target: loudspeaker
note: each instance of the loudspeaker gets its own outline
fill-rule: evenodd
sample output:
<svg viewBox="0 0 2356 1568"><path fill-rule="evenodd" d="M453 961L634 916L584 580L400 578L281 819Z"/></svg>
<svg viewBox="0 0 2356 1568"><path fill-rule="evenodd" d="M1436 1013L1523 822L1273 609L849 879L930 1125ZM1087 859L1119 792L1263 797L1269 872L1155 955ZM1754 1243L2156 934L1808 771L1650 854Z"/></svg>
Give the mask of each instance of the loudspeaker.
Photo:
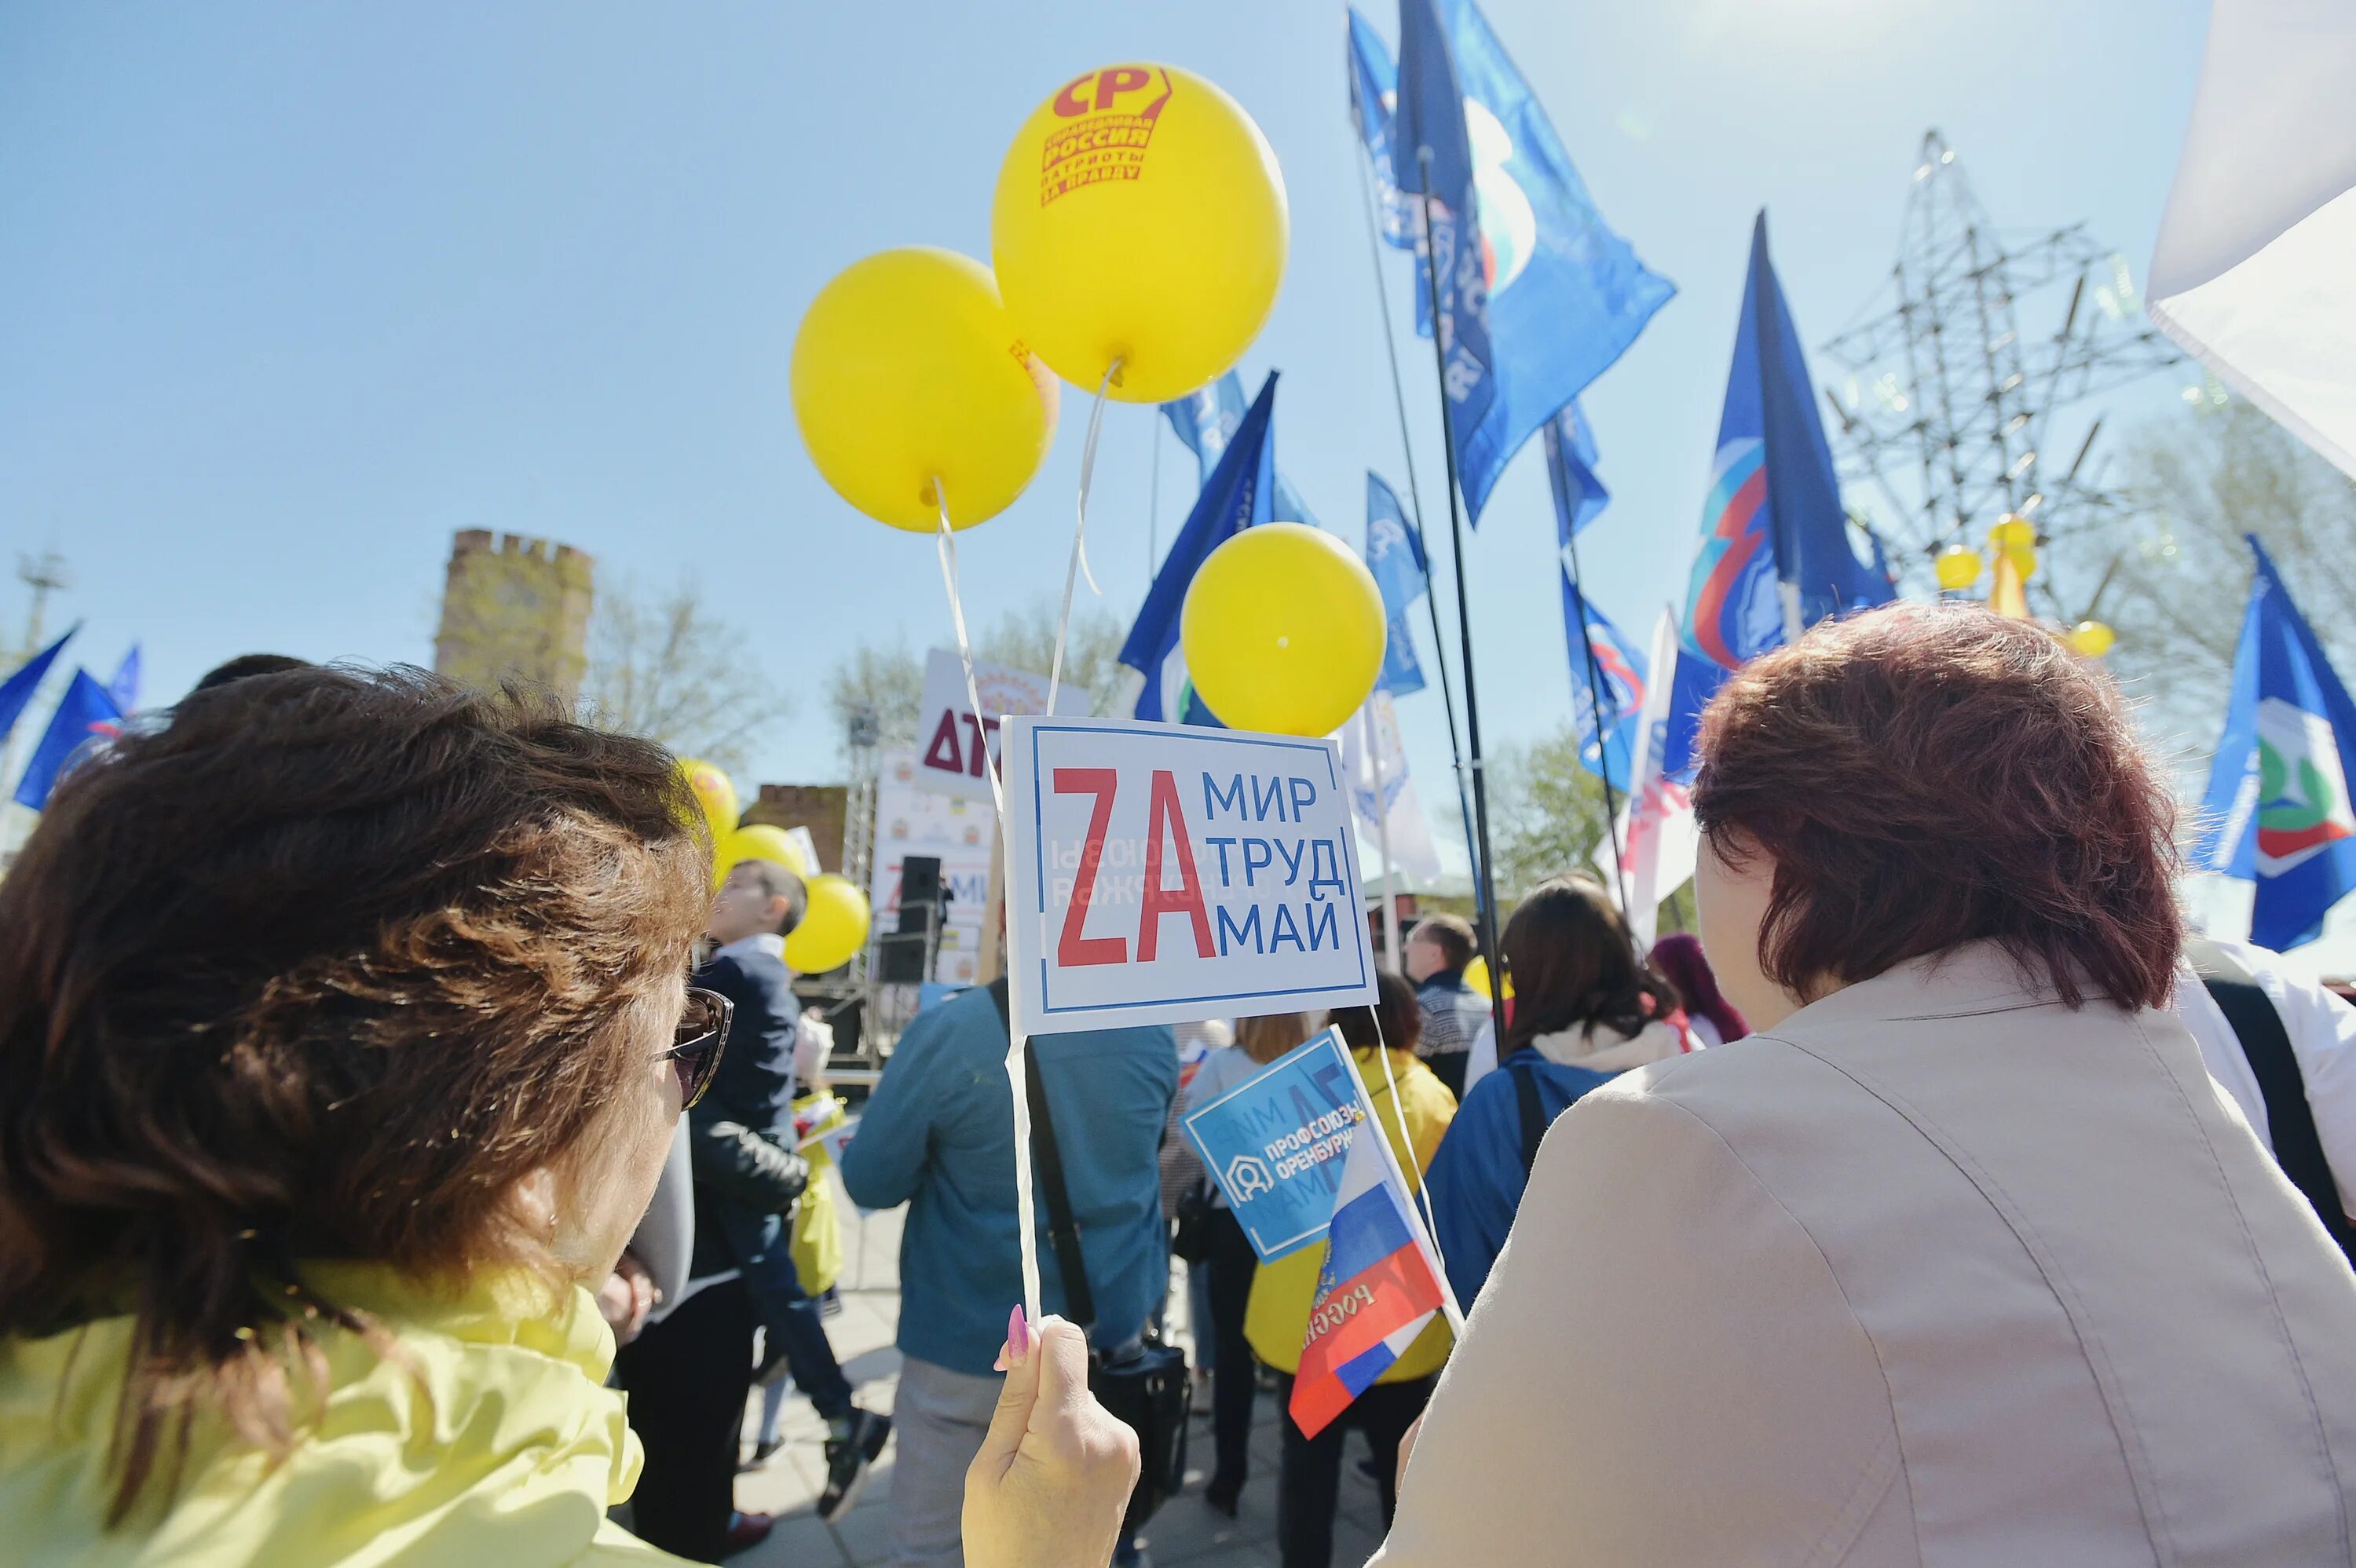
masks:
<svg viewBox="0 0 2356 1568"><path fill-rule="evenodd" d="M916 933L885 936L877 943L877 981L885 984L916 985L929 978L924 970L927 939L921 930ZM909 912L903 911L903 920L907 919Z"/></svg>
<svg viewBox="0 0 2356 1568"><path fill-rule="evenodd" d="M936 904L944 901L944 889L941 877L941 861L937 857L910 856L904 859L899 903L903 912L915 905Z"/></svg>

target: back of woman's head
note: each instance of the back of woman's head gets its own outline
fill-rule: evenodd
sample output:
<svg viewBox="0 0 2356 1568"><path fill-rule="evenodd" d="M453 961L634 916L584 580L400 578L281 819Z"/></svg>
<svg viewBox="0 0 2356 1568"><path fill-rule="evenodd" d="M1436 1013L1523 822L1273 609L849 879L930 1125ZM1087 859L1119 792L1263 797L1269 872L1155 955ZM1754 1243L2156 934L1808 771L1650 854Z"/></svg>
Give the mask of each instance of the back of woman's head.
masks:
<svg viewBox="0 0 2356 1568"><path fill-rule="evenodd" d="M1658 938L1648 955L1649 965L1673 985L1688 1016L1708 1018L1726 1042L1746 1036L1750 1029L1740 1012L1724 997L1698 938L1690 933L1674 933Z"/></svg>
<svg viewBox="0 0 2356 1568"><path fill-rule="evenodd" d="M1516 1051L1541 1035L1601 1025L1632 1037L1652 1019L1668 1014L1678 1005L1674 990L1638 957L1629 928L1603 888L1584 876L1570 873L1544 881L1521 900L1499 941L1513 991L1507 1047Z"/></svg>
<svg viewBox="0 0 2356 1568"><path fill-rule="evenodd" d="M1379 1044L1397 1051L1414 1051L1420 1036L1420 1009L1414 987L1401 976L1388 969L1377 971L1377 1004L1372 1008L1362 1007L1335 1009L1332 1020L1352 1048L1373 1048Z"/></svg>
<svg viewBox="0 0 2356 1568"><path fill-rule="evenodd" d="M1964 605L1896 605L1818 627L1794 645L1755 659L1724 687L1704 718L1693 806L1713 851L1738 867L1754 847L1773 859L1772 885L1758 943L1762 973L1790 994L1803 997L1974 940L1994 940L2073 1007L2091 992L2126 1007L2166 1005L2182 933L2174 896L2173 803L2140 748L2114 682L2040 627Z"/></svg>
<svg viewBox="0 0 2356 1568"><path fill-rule="evenodd" d="M190 695L165 724L135 730L65 779L0 892L0 1333L37 1333L120 1311L135 1313L133 1384L124 1400L132 1496L166 1418L216 1400L249 1438L284 1443L287 1365L301 1349L299 1306L333 1310L291 1288L294 1259L360 1259L456 1285L480 1267L562 1268L509 1211L515 1184L538 1168L558 1169L619 1094L648 1011L672 998L704 911L707 855L669 758L653 744L581 727L548 700L467 693L419 671L366 674L316 667L259 675Z"/></svg>
<svg viewBox="0 0 2356 1568"><path fill-rule="evenodd" d="M1236 1025L1236 1045L1258 1063L1268 1064L1304 1042L1324 1026L1323 1014L1312 1012L1254 1016L1238 1019Z"/></svg>

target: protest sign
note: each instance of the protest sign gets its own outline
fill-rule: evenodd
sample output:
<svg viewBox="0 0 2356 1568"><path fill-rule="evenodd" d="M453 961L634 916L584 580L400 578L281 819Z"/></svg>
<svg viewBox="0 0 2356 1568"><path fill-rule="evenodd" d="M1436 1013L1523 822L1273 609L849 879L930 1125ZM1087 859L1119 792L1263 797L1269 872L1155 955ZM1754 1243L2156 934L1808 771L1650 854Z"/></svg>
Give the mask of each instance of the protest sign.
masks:
<svg viewBox="0 0 2356 1568"><path fill-rule="evenodd" d="M922 770L915 752L886 752L879 761L870 894L876 931L887 933L896 928L905 858L914 855L939 859L943 885L949 892L932 978L953 984L973 984L979 976L993 826L990 805L931 792L917 784Z"/></svg>
<svg viewBox="0 0 2356 1568"><path fill-rule="evenodd" d="M1372 1004L1376 969L1358 901L1355 832L1333 741L1116 720L1009 719L1006 725L1007 909L1011 1012L1021 1034Z"/></svg>
<svg viewBox="0 0 2356 1568"><path fill-rule="evenodd" d="M963 664L957 652L936 648L927 653L920 710L915 781L919 788L982 803L992 800L985 763L998 754L1001 721L1008 715L1046 713L1049 677L976 659L973 665L974 687L981 707L978 716L969 700ZM1057 694L1055 713L1083 717L1090 711L1091 694L1066 683Z"/></svg>
<svg viewBox="0 0 2356 1568"><path fill-rule="evenodd" d="M1358 1080L1338 1029L1329 1029L1223 1096L1184 1116L1183 1126L1260 1259L1269 1262L1326 1236L1353 1130L1365 1117Z"/></svg>

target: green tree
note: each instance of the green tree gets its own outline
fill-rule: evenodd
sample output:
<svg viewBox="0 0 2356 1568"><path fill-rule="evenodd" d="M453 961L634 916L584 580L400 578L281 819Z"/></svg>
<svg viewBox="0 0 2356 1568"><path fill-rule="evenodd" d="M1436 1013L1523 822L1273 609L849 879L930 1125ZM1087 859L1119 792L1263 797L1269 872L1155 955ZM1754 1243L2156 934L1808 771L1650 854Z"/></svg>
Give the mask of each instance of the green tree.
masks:
<svg viewBox="0 0 2356 1568"><path fill-rule="evenodd" d="M1505 747L1488 758L1496 891L1501 910L1508 911L1529 888L1550 876L1577 869L1592 873L1594 853L1604 842L1606 817L1601 782L1580 763L1576 732L1567 721L1559 731L1533 743Z"/></svg>

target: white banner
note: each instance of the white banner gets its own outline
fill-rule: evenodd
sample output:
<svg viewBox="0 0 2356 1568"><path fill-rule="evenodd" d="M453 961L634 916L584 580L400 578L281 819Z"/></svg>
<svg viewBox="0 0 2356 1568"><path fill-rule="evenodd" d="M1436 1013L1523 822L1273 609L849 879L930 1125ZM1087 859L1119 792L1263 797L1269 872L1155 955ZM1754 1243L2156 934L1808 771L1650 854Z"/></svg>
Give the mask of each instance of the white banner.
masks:
<svg viewBox="0 0 2356 1568"><path fill-rule="evenodd" d="M1012 1019L1020 1034L1368 1005L1375 997L1375 962L1358 901L1359 876L1348 795L1333 741L1117 720L1011 718L1006 721L1007 892Z"/></svg>
<svg viewBox="0 0 2356 1568"><path fill-rule="evenodd" d="M932 649L927 655L917 731L916 780L920 787L970 800L988 802L992 798L985 771L985 755L996 756L1001 720L1011 714L1040 714L1045 712L1049 677L976 659L974 666L975 688L982 709L978 717L969 702L962 663L955 650ZM1067 684L1057 692L1056 713L1085 717L1090 710L1091 693Z"/></svg>
<svg viewBox="0 0 2356 1568"><path fill-rule="evenodd" d="M977 978L990 865L992 810L990 805L948 796L918 785L919 769L915 753L896 752L881 756L870 892L874 932L886 936L896 931L904 860L908 854L938 858L944 884L950 891L934 977L948 983L971 983Z"/></svg>

